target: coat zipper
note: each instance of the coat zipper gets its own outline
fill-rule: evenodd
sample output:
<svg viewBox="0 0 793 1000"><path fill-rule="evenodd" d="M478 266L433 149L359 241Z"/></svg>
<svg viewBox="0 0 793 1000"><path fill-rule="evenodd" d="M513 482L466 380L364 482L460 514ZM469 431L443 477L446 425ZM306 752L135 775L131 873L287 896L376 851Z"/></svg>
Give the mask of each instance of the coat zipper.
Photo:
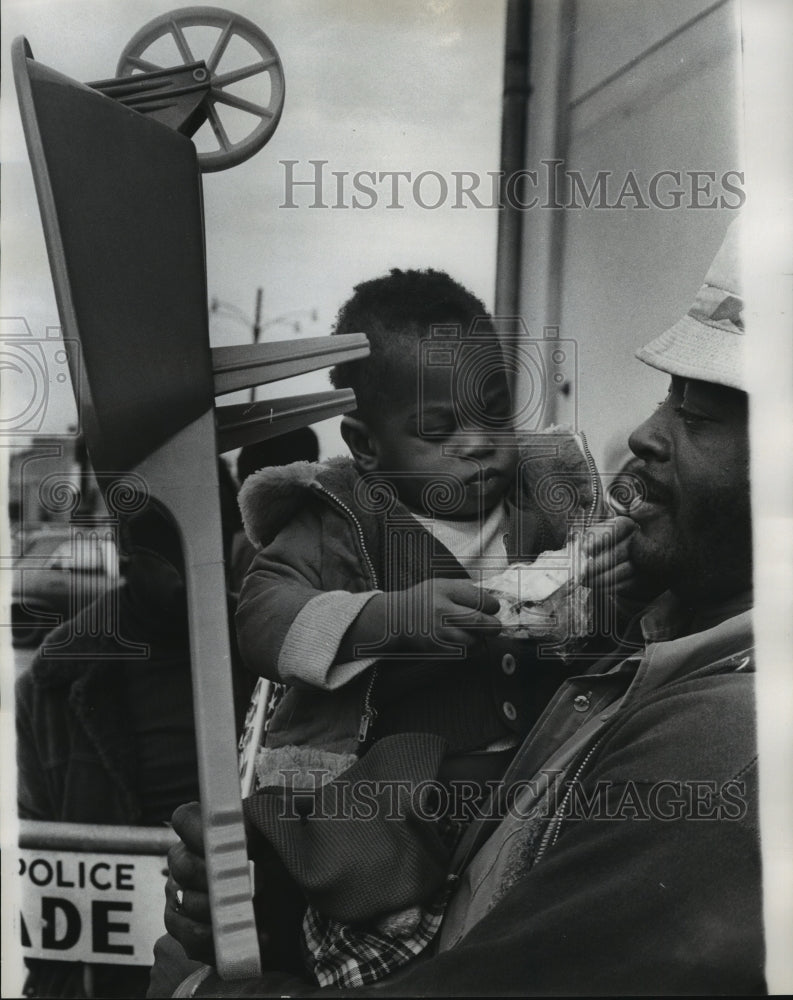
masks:
<svg viewBox="0 0 793 1000"><path fill-rule="evenodd" d="M592 491L592 498L585 519L585 528L590 526L597 510L598 505L600 501L600 480L595 463L587 444L586 438L583 432L579 430L579 435L585 460L589 471Z"/></svg>
<svg viewBox="0 0 793 1000"><path fill-rule="evenodd" d="M358 519L350 507L343 502L320 483L315 483L316 488L330 499L347 514L355 526L363 555L375 589L379 588L378 578L366 547L363 530Z"/></svg>
<svg viewBox="0 0 793 1000"><path fill-rule="evenodd" d="M326 496L346 514L355 526L361 550L375 590L379 588L378 577L367 549L363 530L359 520L351 508L320 483L315 483L316 488ZM372 693L377 674L377 666L373 665L364 697L363 710L361 717L357 737L359 743L364 743L367 739L369 728L377 716L377 711L374 707L371 700Z"/></svg>
<svg viewBox="0 0 793 1000"><path fill-rule="evenodd" d="M541 841L534 860L535 864L539 861L549 847L555 846L564 820L567 804L572 794L572 788L579 779L592 755L602 741L598 739L588 750L581 762L568 786L566 793L555 814L549 822Z"/></svg>
<svg viewBox="0 0 793 1000"><path fill-rule="evenodd" d="M372 669L371 674L364 697L364 701L363 712L361 716L357 738L359 743L365 743L367 738L368 732L371 725L377 717L377 711L371 703L371 696L377 672L376 664Z"/></svg>

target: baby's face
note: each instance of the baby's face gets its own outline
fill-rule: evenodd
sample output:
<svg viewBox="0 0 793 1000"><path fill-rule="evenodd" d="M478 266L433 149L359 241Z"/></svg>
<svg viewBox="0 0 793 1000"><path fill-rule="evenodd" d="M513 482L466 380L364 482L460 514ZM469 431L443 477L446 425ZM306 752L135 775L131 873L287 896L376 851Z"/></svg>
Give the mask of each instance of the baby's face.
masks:
<svg viewBox="0 0 793 1000"><path fill-rule="evenodd" d="M425 514L454 519L473 518L484 515L500 502L513 485L518 456L512 425L512 404L504 366L496 360L477 369L478 359L457 345L456 364L447 366L426 364L423 359L416 380L417 392L413 399L384 403L383 412L371 429L377 453L379 471L392 482L400 498L407 506ZM443 343L432 346L442 350Z"/></svg>

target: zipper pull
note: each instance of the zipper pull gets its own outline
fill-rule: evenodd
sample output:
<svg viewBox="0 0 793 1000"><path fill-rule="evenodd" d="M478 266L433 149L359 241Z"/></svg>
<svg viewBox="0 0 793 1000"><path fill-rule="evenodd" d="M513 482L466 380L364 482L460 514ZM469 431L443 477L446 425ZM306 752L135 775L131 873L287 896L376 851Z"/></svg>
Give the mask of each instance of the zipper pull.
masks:
<svg viewBox="0 0 793 1000"><path fill-rule="evenodd" d="M377 711L373 707L369 706L364 711L361 717L357 738L359 743L365 743L370 726L374 721L377 715Z"/></svg>

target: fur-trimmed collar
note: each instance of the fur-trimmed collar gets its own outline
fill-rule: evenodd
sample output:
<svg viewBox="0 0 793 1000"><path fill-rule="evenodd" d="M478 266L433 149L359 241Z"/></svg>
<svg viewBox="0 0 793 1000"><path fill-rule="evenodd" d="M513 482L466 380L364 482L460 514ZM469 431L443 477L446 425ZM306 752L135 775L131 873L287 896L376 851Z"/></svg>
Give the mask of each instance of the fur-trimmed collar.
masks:
<svg viewBox="0 0 793 1000"><path fill-rule="evenodd" d="M238 496L245 532L256 547L269 544L307 500L307 492L328 492L344 503L357 507L353 497L359 474L351 458L346 456L338 456L320 463L298 462L289 465L264 468L250 475L242 485ZM531 490L555 476L572 477L578 496L576 506L588 506L593 496L592 471L581 436L576 434L568 427L555 426L520 439L519 446L526 484ZM553 438L553 450L546 447Z"/></svg>
<svg viewBox="0 0 793 1000"><path fill-rule="evenodd" d="M254 545L267 545L306 501L305 491L322 487L341 499L349 499L359 476L352 459L346 456L339 456L320 463L301 461L287 465L264 468L250 475L242 485L238 496L245 532Z"/></svg>

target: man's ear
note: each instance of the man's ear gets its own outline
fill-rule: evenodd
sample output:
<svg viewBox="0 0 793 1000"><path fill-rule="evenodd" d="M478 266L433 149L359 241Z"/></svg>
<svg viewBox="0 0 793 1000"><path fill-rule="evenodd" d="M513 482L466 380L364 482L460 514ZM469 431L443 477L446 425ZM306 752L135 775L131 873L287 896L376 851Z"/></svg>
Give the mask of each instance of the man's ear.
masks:
<svg viewBox="0 0 793 1000"><path fill-rule="evenodd" d="M379 458L377 452L376 443L367 424L356 417L344 416L341 423L340 432L359 470L363 473L377 471L379 467Z"/></svg>

